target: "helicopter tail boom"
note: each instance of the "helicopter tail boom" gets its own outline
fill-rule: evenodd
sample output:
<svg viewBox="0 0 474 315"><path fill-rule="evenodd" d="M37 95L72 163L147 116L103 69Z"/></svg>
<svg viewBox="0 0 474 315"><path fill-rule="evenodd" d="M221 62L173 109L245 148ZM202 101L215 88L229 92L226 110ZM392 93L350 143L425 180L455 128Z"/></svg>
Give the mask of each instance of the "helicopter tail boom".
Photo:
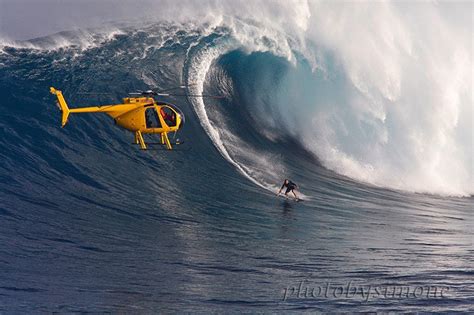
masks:
<svg viewBox="0 0 474 315"><path fill-rule="evenodd" d="M60 126L64 127L66 124L68 120L68 117L70 113L69 107L68 106L61 91L60 90L56 90L54 87L50 87L50 92L57 97L59 107L62 113L62 125Z"/></svg>

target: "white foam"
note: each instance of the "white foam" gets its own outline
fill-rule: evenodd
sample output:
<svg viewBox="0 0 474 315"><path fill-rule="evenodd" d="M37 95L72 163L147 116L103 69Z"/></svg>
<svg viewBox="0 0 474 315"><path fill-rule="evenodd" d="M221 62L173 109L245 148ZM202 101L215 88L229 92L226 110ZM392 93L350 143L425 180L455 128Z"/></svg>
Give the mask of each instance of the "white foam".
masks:
<svg viewBox="0 0 474 315"><path fill-rule="evenodd" d="M0 49L2 50L6 47L11 47L21 49L29 49L43 51L52 51L61 49L74 48L80 51L84 51L93 48L97 47L109 41L114 40L117 35L126 34L122 30L112 27L104 27L104 28L92 30L81 30L57 33L46 37L22 41L18 41L6 39L0 39Z"/></svg>
<svg viewBox="0 0 474 315"><path fill-rule="evenodd" d="M474 193L472 77L472 25L464 25L452 17L447 19L446 7L440 8L435 4L427 3L414 7L386 2L375 4L363 3L353 4L310 2L302 6L300 19L282 26L274 22L279 21L281 7L274 16L264 14L257 21L237 18L239 10L233 15L217 18L213 26L220 25L229 28L236 43L225 48L204 50L199 58L201 70L189 77L203 81L211 62L231 49L243 48L247 51L269 51L295 64L294 51L298 51L309 60L314 70L329 71L324 59L315 60L321 52L332 55L336 66L346 77L347 86L341 86L338 82L328 82L333 86L334 104L320 104L318 99L314 99L313 108L301 109L296 118L285 122L289 132L303 140L305 146L319 156L325 166L347 176L376 185L410 191L454 195L469 195ZM209 134L218 147L226 147L221 133L212 127L205 115L205 107L199 99L197 108ZM346 93L347 104L337 101L339 93ZM226 149L219 149L226 158L231 159ZM330 81L331 73L324 76ZM285 5L279 2L276 7ZM321 51L314 51L315 46Z"/></svg>
<svg viewBox="0 0 474 315"><path fill-rule="evenodd" d="M202 126L213 142L216 147L223 157L227 160L242 174L255 184L271 192L275 192L278 188L276 184L281 180L280 175L285 173L285 169L283 165L278 162L278 157L273 157L252 147L230 132L226 126L223 118L216 116L218 113L210 113L214 116L212 122L209 116L204 102L202 98L193 98L191 101L198 116ZM191 57L188 75L191 94L202 94L204 89L204 84L206 76L214 60L225 53L236 47L223 44L214 46L210 45L205 48L199 50L197 54Z"/></svg>
<svg viewBox="0 0 474 315"><path fill-rule="evenodd" d="M325 115L317 111L319 119L309 129L302 131L308 147L320 156L326 166L348 176L378 185L411 191L455 195L468 195L474 193L472 132L473 128L472 73L472 25L455 24L448 16L453 11L449 6L441 8L435 3L425 3L417 5L405 5L384 2L375 4L356 4L332 5L328 3L314 3L312 7L312 18L307 36L332 53L356 91L348 94L349 104L336 104L324 111ZM357 143L359 150L354 150L348 143ZM373 130L371 134L363 133L367 126ZM338 117L339 123L334 123L334 116ZM315 108L321 105L315 100Z"/></svg>

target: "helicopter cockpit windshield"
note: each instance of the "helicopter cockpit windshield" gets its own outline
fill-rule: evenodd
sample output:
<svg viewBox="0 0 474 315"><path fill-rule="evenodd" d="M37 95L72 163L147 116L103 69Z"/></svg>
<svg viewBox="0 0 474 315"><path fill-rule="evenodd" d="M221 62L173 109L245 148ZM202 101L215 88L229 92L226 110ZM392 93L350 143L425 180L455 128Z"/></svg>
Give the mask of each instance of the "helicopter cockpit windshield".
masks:
<svg viewBox="0 0 474 315"><path fill-rule="evenodd" d="M166 124L167 125L170 127L175 127L177 124L176 112L169 107L167 106L162 106L160 109L160 113Z"/></svg>

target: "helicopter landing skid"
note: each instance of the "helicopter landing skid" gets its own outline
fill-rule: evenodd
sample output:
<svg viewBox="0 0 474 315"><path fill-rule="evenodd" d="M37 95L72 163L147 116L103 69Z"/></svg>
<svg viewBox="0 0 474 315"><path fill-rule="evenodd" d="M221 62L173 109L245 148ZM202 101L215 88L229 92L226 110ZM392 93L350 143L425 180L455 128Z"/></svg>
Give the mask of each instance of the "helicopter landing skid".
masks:
<svg viewBox="0 0 474 315"><path fill-rule="evenodd" d="M167 145L160 142L146 142L146 145L160 145L165 146ZM170 144L174 146L175 145L180 145L186 143L183 141L181 142L176 142L174 143L170 142ZM133 145L137 145L138 144L134 142L130 143Z"/></svg>

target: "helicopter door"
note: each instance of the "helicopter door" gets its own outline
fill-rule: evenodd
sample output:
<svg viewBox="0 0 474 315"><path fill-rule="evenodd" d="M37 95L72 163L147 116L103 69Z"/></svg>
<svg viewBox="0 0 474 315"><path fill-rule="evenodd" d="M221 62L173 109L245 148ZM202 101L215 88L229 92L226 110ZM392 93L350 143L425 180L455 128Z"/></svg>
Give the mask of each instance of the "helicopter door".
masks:
<svg viewBox="0 0 474 315"><path fill-rule="evenodd" d="M175 127L177 123L176 116L176 112L171 109L170 107L166 106L162 106L160 109L160 113L164 120L167 126L168 125L170 127Z"/></svg>
<svg viewBox="0 0 474 315"><path fill-rule="evenodd" d="M146 109L145 113L146 127L149 128L161 128L161 124L159 119L155 108L154 107L150 107Z"/></svg>

